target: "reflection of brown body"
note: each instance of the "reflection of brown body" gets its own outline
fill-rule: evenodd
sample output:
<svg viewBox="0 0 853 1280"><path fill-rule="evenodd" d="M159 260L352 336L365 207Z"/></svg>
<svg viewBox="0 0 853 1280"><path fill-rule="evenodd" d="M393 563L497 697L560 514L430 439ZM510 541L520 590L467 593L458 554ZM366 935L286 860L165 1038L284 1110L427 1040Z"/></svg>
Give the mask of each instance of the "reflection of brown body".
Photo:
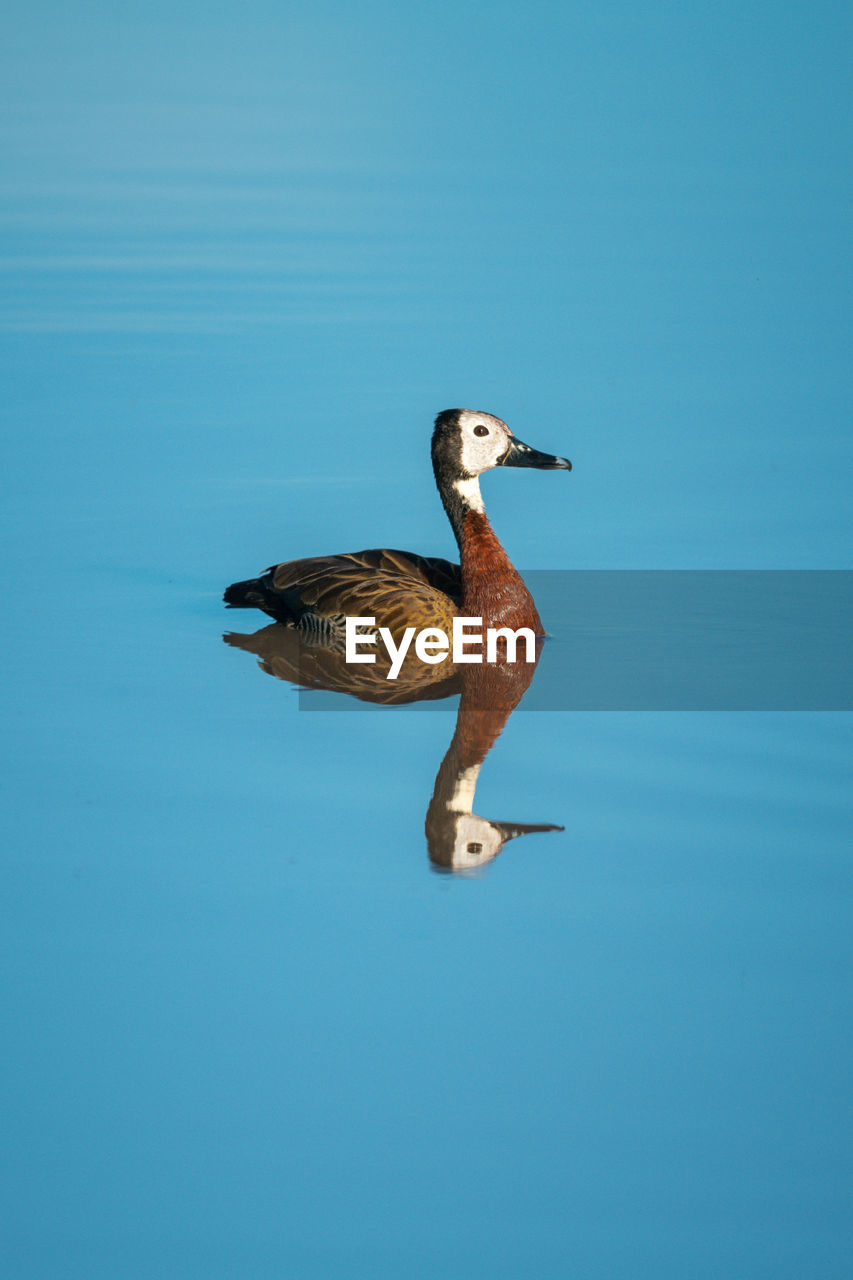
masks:
<svg viewBox="0 0 853 1280"><path fill-rule="evenodd" d="M556 825L493 822L473 814L474 792L482 763L533 679L536 663L482 663L453 666L448 660L432 667L408 657L396 681L386 679L389 662L349 666L340 652L304 643L297 631L274 623L251 635L225 634L224 639L230 645L255 654L263 671L304 689L329 691L384 705L394 705L461 695L454 735L437 775L425 825L430 862L438 871L467 872L495 858L509 840L523 834L564 829Z"/></svg>
<svg viewBox="0 0 853 1280"><path fill-rule="evenodd" d="M384 646L376 645L374 663L347 664L342 649L308 641L297 629L276 623L263 628L252 635L228 633L223 637L226 643L257 655L261 669L304 690L322 690L349 695L360 700L385 705L398 705L450 696L461 691L460 670L447 660L437 664L422 663L410 648L397 679L389 680L390 660Z"/></svg>

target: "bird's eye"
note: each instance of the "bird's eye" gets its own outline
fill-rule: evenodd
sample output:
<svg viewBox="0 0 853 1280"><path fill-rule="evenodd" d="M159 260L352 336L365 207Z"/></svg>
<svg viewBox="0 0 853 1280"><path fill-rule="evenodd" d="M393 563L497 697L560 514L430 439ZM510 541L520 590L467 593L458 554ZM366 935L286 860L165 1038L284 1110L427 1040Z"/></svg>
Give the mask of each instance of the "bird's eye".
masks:
<svg viewBox="0 0 853 1280"><path fill-rule="evenodd" d="M469 854L476 855L482 853L482 844L474 842L470 842L467 846L467 851Z"/></svg>
<svg viewBox="0 0 853 1280"><path fill-rule="evenodd" d="M478 425L474 427L474 435L481 437L485 436L489 434L489 430L486 426L482 425Z"/></svg>

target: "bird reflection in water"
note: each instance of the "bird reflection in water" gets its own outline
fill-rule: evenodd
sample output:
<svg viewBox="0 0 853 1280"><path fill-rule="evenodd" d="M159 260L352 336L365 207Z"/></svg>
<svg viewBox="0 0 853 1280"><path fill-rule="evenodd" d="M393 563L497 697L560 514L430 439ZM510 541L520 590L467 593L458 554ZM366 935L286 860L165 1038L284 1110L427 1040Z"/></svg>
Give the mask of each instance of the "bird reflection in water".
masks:
<svg viewBox="0 0 853 1280"><path fill-rule="evenodd" d="M534 662L522 661L523 645L519 647L518 661L453 665L449 660L430 666L409 654L396 680L387 680L390 661L378 650L375 664L348 665L341 651L306 642L295 629L275 622L252 634L226 633L223 639L230 645L256 655L261 670L302 690L325 690L379 705L402 705L460 695L455 732L437 773L424 827L430 863L436 871L462 874L471 872L494 859L510 840L529 833L563 831L559 825L491 820L473 813L476 786L483 762L532 681L541 650L538 642Z"/></svg>

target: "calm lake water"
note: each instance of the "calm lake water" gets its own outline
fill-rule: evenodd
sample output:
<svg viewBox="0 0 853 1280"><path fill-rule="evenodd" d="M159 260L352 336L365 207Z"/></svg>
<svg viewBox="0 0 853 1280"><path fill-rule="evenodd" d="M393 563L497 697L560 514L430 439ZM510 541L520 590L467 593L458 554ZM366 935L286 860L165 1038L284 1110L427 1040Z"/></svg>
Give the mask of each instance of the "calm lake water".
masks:
<svg viewBox="0 0 853 1280"><path fill-rule="evenodd" d="M20 9L3 40L2 296L5 612L4 707L2 1268L11 1280L226 1277L661 1277L839 1278L851 1275L851 714L842 710L576 710L533 694L610 634L571 604L562 586L571 570L842 570L850 567L849 21L830 5L751 9L453 5L194 8L81 6ZM263 628L264 615L223 610L222 588L284 558L386 545L452 557L455 548L429 472L431 418L452 404L499 413L532 446L572 457L574 473L497 472L482 483L490 517L516 563L533 576L550 639L529 694L481 765L474 812L487 818L462 844L506 843L498 857L445 874L457 831L436 830L433 797L453 777L457 702L325 712L222 637ZM833 660L842 674L850 608L844 606ZM518 823L563 828L521 836Z"/></svg>

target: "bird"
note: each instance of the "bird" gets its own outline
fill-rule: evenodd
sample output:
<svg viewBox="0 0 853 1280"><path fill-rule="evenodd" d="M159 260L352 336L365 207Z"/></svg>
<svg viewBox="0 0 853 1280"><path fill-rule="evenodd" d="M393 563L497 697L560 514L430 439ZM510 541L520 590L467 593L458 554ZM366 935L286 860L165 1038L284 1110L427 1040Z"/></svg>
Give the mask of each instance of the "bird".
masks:
<svg viewBox="0 0 853 1280"><path fill-rule="evenodd" d="M304 643L338 651L344 648L346 618L369 616L389 630L397 644L407 627L437 628L449 635L454 617L479 617L484 627L531 628L538 638L545 632L533 599L486 517L479 479L484 472L497 467L527 467L545 470L572 470L569 459L538 451L517 438L504 420L485 412L458 408L441 411L435 420L431 444L432 465L438 491L458 545L460 563L387 548L293 560L270 567L257 577L229 585L223 599L229 608L256 608L299 632Z"/></svg>

